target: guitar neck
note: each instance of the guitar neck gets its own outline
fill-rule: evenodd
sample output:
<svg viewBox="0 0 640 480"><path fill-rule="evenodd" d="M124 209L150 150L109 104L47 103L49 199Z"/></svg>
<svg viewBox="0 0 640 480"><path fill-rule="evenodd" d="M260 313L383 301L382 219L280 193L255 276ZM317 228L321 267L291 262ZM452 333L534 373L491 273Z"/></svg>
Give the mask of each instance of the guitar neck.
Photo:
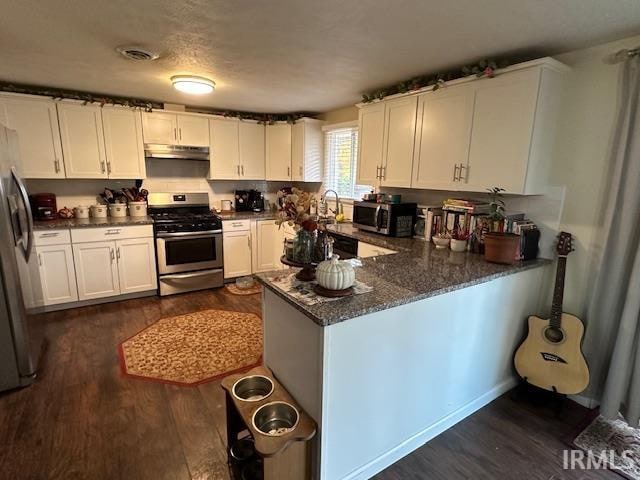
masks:
<svg viewBox="0 0 640 480"><path fill-rule="evenodd" d="M550 324L553 327L559 328L561 325L561 320L563 301L564 287L566 268L566 256L559 256L557 264L556 278L554 290Z"/></svg>

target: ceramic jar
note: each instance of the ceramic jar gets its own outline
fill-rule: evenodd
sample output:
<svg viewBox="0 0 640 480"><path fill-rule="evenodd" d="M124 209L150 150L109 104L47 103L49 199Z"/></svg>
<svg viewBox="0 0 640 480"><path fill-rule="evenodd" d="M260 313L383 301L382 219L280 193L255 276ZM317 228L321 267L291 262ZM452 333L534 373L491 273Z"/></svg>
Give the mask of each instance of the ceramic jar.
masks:
<svg viewBox="0 0 640 480"><path fill-rule="evenodd" d="M107 216L107 205L97 204L96 205L92 205L90 209L91 211L91 216L95 218L106 218Z"/></svg>
<svg viewBox="0 0 640 480"><path fill-rule="evenodd" d="M129 209L129 215L132 217L142 217L147 216L147 203L144 201L131 201L128 203Z"/></svg>
<svg viewBox="0 0 640 480"><path fill-rule="evenodd" d="M110 204L109 207L110 214L111 216L116 218L120 217L126 217L127 215L127 208L126 204L122 203L117 203L113 204Z"/></svg>
<svg viewBox="0 0 640 480"><path fill-rule="evenodd" d="M89 210L90 210L88 206L79 206L74 208L74 213L76 218L81 219L85 219L89 218Z"/></svg>
<svg viewBox="0 0 640 480"><path fill-rule="evenodd" d="M463 240L455 239L452 238L450 242L450 247L453 252L465 252L467 249L467 240Z"/></svg>
<svg viewBox="0 0 640 480"><path fill-rule="evenodd" d="M348 262L340 261L339 256L335 255L330 259L322 262L316 267L316 279L319 285L330 290L344 290L353 286L355 279L355 272L352 265Z"/></svg>

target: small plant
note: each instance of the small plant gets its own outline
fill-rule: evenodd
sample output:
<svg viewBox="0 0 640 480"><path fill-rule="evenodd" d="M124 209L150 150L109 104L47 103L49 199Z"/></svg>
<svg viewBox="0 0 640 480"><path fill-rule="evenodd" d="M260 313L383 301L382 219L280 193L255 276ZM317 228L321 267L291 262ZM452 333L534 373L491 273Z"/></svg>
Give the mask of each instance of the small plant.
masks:
<svg viewBox="0 0 640 480"><path fill-rule="evenodd" d="M498 187L497 186L492 188L487 188L491 199L490 204L490 211L489 218L493 221L499 222L505 220L505 204L502 193L506 191L504 188Z"/></svg>

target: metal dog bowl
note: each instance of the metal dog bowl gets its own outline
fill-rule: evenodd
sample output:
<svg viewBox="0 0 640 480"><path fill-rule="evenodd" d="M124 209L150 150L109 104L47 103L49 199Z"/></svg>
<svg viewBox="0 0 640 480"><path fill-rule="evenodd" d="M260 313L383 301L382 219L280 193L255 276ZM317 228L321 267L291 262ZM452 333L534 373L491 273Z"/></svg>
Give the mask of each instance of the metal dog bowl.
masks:
<svg viewBox="0 0 640 480"><path fill-rule="evenodd" d="M253 375L244 377L235 382L232 388L232 392L235 397L240 400L252 402L260 401L268 397L273 392L274 386L273 382L268 377L260 375Z"/></svg>
<svg viewBox="0 0 640 480"><path fill-rule="evenodd" d="M230 453L233 459L237 461L242 462L251 459L255 454L255 449L254 442L253 438L249 437L244 437L246 438L239 439L234 442L230 448Z"/></svg>
<svg viewBox="0 0 640 480"><path fill-rule="evenodd" d="M285 402L279 401L275 401L264 405L257 409L252 418L253 427L261 433L268 436L280 436L288 433L294 429L297 425L299 420L299 414L295 407Z"/></svg>

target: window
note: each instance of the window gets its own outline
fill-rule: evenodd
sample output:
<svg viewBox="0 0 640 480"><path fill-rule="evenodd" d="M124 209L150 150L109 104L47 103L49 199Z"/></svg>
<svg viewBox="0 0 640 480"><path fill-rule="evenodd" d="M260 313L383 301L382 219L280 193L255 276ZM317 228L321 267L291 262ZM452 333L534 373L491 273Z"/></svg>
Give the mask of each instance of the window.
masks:
<svg viewBox="0 0 640 480"><path fill-rule="evenodd" d="M341 198L360 199L363 194L371 192L371 187L356 184L357 153L358 143L358 126L347 126L345 127L329 128L325 133L325 158L324 181L324 189L331 189L336 191Z"/></svg>

